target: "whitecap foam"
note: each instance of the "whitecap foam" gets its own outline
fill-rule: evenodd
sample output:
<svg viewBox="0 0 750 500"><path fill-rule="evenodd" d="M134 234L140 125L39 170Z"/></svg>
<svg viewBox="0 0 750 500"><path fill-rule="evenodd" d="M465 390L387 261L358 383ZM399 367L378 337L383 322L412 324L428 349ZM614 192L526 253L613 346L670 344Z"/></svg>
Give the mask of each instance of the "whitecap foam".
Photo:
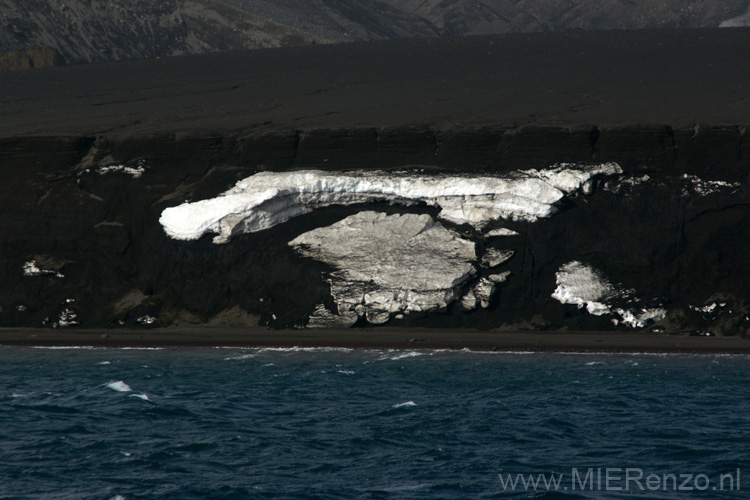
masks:
<svg viewBox="0 0 750 500"><path fill-rule="evenodd" d="M248 359L254 358L258 355L255 353L250 353L248 354L244 354L236 356L232 356L224 358L225 361L243 360Z"/></svg>
<svg viewBox="0 0 750 500"><path fill-rule="evenodd" d="M116 349L123 350L162 350L165 348L161 347L119 347Z"/></svg>
<svg viewBox="0 0 750 500"><path fill-rule="evenodd" d="M422 356L428 354L428 353L420 351L406 351L408 352L403 352L394 356L389 356L388 359L391 360L399 360L409 358ZM430 355L433 353L429 353Z"/></svg>
<svg viewBox="0 0 750 500"><path fill-rule="evenodd" d="M131 394L130 397L138 398L145 401L150 401L150 399L146 394L142 393L138 394Z"/></svg>
<svg viewBox="0 0 750 500"><path fill-rule="evenodd" d="M115 391L120 392L131 392L132 390L130 386L122 381L113 381L106 384L106 387Z"/></svg>
<svg viewBox="0 0 750 500"><path fill-rule="evenodd" d="M414 407L418 405L415 402L410 400L405 402L393 405L392 408L399 408Z"/></svg>
<svg viewBox="0 0 750 500"><path fill-rule="evenodd" d="M265 347L258 350L258 353L271 352L340 352L351 352L355 350L353 348L335 347L301 347L295 346L293 347Z"/></svg>
<svg viewBox="0 0 750 500"><path fill-rule="evenodd" d="M92 346L29 346L34 349L57 350L87 350L102 349L104 348Z"/></svg>

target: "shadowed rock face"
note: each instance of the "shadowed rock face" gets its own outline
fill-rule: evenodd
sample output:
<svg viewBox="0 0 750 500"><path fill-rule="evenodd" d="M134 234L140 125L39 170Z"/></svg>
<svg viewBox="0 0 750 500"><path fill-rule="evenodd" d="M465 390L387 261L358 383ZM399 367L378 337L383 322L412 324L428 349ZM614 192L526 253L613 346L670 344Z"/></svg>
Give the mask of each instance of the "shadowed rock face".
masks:
<svg viewBox="0 0 750 500"><path fill-rule="evenodd" d="M446 327L567 329L663 328L667 331L749 335L750 143L745 85L748 66L736 64L747 48L743 30L698 30L694 31L585 33L348 45L211 56L10 73L0 80L0 214L0 325L75 328L124 325L143 328L183 323L269 324L275 327L307 327L313 319L341 314L341 297L363 297L353 308L359 322ZM269 217L279 223L251 233L228 231L225 244L214 244L212 233L191 241L170 238L159 221L167 208L218 197L246 178L262 179L313 168L344 179L342 172L412 172L415 178L507 176L565 161L586 165L616 162L623 168L554 200L555 209L534 220L502 216L480 225L445 216L444 207L461 208L457 192L447 205L416 197L417 203L392 204L386 196L362 198L347 206L332 203L294 218ZM400 305L401 289L368 302L371 280L382 289L382 257L403 255L378 243L397 220L440 223L448 237L475 247L459 259L475 272L449 272L451 291L427 311ZM356 253L358 269L376 269L371 279L357 274L354 293L340 293L346 285L333 281L347 266L338 247L315 255L289 245L342 226L356 228L366 213L376 228ZM417 277L436 276L435 263L422 275L417 253L393 259L387 276L400 276L401 259ZM585 64L592 54L611 63L604 68ZM404 277L409 292L423 281ZM277 204L262 204L270 213Z"/></svg>
<svg viewBox="0 0 750 500"><path fill-rule="evenodd" d="M306 326L327 311L337 312L341 296L349 297L346 280L333 284L346 264L290 247L306 242L317 228L332 230L364 211L382 222L398 214L413 214L429 221L440 218L440 209L429 205L402 206L379 202L324 207L255 233L234 235L227 243L216 245L209 234L194 242L171 239L158 222L163 209L189 201L215 197L257 170L259 162L236 155L247 146L226 139L198 140L153 139L124 148L117 143L41 138L3 140L2 235L1 322L3 326L161 326L184 322L206 323L234 312L241 320L283 327ZM676 331L710 331L716 334L750 334L750 302L747 295L750 196L747 169L707 170L703 161L712 154L699 144L710 140L699 133L681 146L701 161L680 163L680 168L651 164L642 135L619 135L630 156L623 173L597 180L587 191L562 200L555 215L534 221L501 219L479 230L465 224L450 228L457 238L473 242L475 250L468 257L476 272L458 273L461 282L443 306L425 309L380 307L382 296L374 303L369 322L405 325L484 328L591 329L629 328L630 323ZM595 316L572 300L555 299L560 274L574 262L582 263L619 291L599 300L613 313ZM428 276L440 266L429 261L423 274L417 266L418 254L402 259L417 276ZM365 272L373 266L358 267L355 294L368 293ZM457 164L435 158L441 176L450 171L467 175ZM372 246L373 263L400 252ZM667 314L655 324L645 313L663 308ZM254 155L274 149L254 139ZM489 174L510 173L514 167L501 167L502 159ZM485 131L465 132L477 144ZM386 154L378 159L381 168L395 160ZM474 150L465 150L464 163L470 165ZM367 261L367 251L359 249L355 259ZM416 286L405 272L406 289ZM581 292L580 301L599 301ZM390 275L401 275L396 260ZM324 250L330 256L343 248ZM539 144L546 141L540 130Z"/></svg>

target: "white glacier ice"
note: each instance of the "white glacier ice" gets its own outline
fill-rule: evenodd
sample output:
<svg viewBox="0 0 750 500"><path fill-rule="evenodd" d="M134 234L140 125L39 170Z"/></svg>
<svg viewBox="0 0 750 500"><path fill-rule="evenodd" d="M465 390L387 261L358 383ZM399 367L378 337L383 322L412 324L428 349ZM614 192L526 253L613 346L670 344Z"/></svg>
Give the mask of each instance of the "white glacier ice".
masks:
<svg viewBox="0 0 750 500"><path fill-rule="evenodd" d="M317 307L307 326L350 326L363 316L372 324L385 323L395 314L443 309L460 295L460 285L477 271L472 263L477 259L474 243L447 229L427 214L388 215L370 211L364 211L348 217L330 226L315 229L299 236L289 243L301 254L329 264L336 269L327 278L338 310L331 314L323 305Z"/></svg>
<svg viewBox="0 0 750 500"><path fill-rule="evenodd" d="M232 188L217 197L167 208L161 213L160 222L169 237L181 240L195 240L207 233L216 233L215 243L226 243L234 234L253 232L269 228L320 207L378 201L407 205L422 203L440 208L440 218L458 224L469 224L479 227L498 219L533 221L557 213L556 204L566 195L577 191L590 192L594 177L618 174L623 170L615 163L584 166L564 163L545 170L518 171L502 176L480 176L432 175L404 172L325 172L321 171L261 172L240 181Z"/></svg>

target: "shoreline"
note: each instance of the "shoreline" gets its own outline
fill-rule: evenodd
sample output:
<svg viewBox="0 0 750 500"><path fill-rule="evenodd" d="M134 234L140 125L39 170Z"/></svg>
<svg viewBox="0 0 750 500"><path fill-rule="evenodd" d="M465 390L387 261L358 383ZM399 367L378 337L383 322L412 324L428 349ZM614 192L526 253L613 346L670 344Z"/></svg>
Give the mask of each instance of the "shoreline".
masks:
<svg viewBox="0 0 750 500"><path fill-rule="evenodd" d="M277 347L379 349L438 349L484 351L562 352L577 353L666 353L703 354L750 354L750 340L739 337L707 337L681 336L647 333L611 332L514 332L386 328L378 329L276 330L257 327L248 328L194 327L172 327L160 329L138 330L102 329L80 330L65 330L6 328L0 328L0 346L67 347L87 346L96 347L240 347L252 348Z"/></svg>

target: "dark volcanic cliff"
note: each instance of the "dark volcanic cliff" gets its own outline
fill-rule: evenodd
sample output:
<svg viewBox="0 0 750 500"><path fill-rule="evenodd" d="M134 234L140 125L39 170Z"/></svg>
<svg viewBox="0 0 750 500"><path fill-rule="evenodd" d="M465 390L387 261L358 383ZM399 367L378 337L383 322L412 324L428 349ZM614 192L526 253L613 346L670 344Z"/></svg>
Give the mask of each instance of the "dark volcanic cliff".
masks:
<svg viewBox="0 0 750 500"><path fill-rule="evenodd" d="M459 297L494 272L479 262L489 249L514 251L512 257L491 269L510 273L484 304L468 309L457 298L440 310L392 315L389 324L494 328L622 328L623 314L596 315L552 297L571 261L587 265L602 281L611 309L663 308L667 314L654 325L672 331L709 331L716 334L750 334L750 299L747 292L750 205L749 68L743 56L750 34L743 31L577 33L323 47L43 70L0 80L0 165L4 181L0 187L0 324L7 326L138 326L209 322L302 327L322 305L335 315L337 304L329 281L337 266L300 253L288 243L313 229L327 227L365 210L388 214L426 214L476 249L475 272L457 286ZM425 175L508 175L519 170L544 169L557 162L588 164L618 162L622 172L596 178L587 189L575 190L555 204L559 213L536 221L500 220L492 223L517 233L496 238L485 231L441 219L441 210L424 202L407 206L382 199L326 207L256 233L235 235L228 243L215 245L207 235L196 241L172 240L158 221L165 208L214 197L256 172L319 169L330 171L401 169Z"/></svg>

